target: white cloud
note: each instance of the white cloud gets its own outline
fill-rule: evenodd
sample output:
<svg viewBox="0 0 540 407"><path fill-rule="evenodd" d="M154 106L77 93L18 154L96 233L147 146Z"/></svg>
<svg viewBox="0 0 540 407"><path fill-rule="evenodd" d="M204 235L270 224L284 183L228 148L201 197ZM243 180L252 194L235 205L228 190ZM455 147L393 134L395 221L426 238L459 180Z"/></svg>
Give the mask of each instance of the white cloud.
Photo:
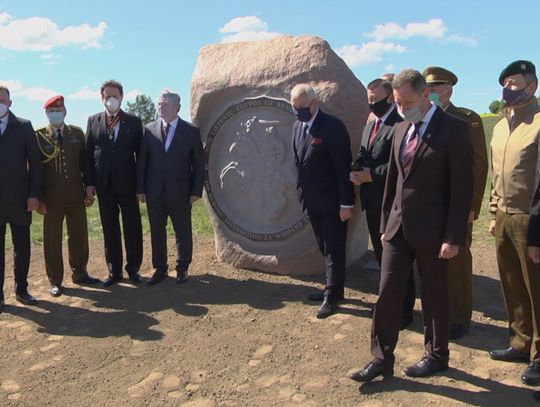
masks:
<svg viewBox="0 0 540 407"><path fill-rule="evenodd" d="M272 38L281 34L277 32L269 32L267 23L254 16L245 16L243 17L237 17L226 23L223 27L219 28L219 32L226 35L222 39L222 43L253 41L263 40Z"/></svg>
<svg viewBox="0 0 540 407"><path fill-rule="evenodd" d="M389 65L385 66L385 70L389 72L391 72L395 70L395 65L393 64L387 64Z"/></svg>
<svg viewBox="0 0 540 407"><path fill-rule="evenodd" d="M68 99L73 100L93 100L97 99L99 100L101 98L99 90L93 90L88 87L89 86L85 86L78 91L77 91L67 96Z"/></svg>
<svg viewBox="0 0 540 407"><path fill-rule="evenodd" d="M0 48L8 49L18 51L37 51L48 52L57 47L62 47L71 46L83 49L90 48L100 48L103 37L107 26L105 22L101 22L94 27L87 23L77 26L69 26L62 29L53 21L47 18L41 17L32 17L24 19L15 19L10 15L3 12L0 16Z"/></svg>
<svg viewBox="0 0 540 407"><path fill-rule="evenodd" d="M391 38L406 39L415 36L437 39L442 39L447 31L447 28L442 19L430 19L428 22L422 23L413 22L408 24L404 27L392 22L383 24L379 24L375 26L375 30L369 33L365 33L364 35L379 41Z"/></svg>
<svg viewBox="0 0 540 407"><path fill-rule="evenodd" d="M48 99L54 96L59 94L58 92L52 89L47 88L43 87L34 87L32 88L23 88L22 90L13 92L13 96L22 96L26 98L31 101L35 101L44 102Z"/></svg>
<svg viewBox="0 0 540 407"><path fill-rule="evenodd" d="M382 60L382 54L395 53L403 53L407 51L406 47L401 45L376 41L376 42L363 43L361 46L353 45L345 45L337 50L338 55L350 66L359 66L377 62Z"/></svg>
<svg viewBox="0 0 540 407"><path fill-rule="evenodd" d="M267 31L267 23L261 20L255 16L245 16L243 17L237 17L233 19L226 23L223 27L219 28L219 32L226 34L231 33L236 33L244 31Z"/></svg>
<svg viewBox="0 0 540 407"><path fill-rule="evenodd" d="M466 36L461 34L452 34L454 35L450 35L447 39L448 42L457 43L473 47L477 45L478 45L478 41L475 38Z"/></svg>
<svg viewBox="0 0 540 407"><path fill-rule="evenodd" d="M134 90L131 90L126 93L125 94L123 99L127 101L128 100L130 101L136 98L137 96L138 95L142 93L137 89L132 89Z"/></svg>
<svg viewBox="0 0 540 407"><path fill-rule="evenodd" d="M23 87L23 83L19 80L0 80L0 85L6 86L10 91L10 93L12 93L22 89Z"/></svg>

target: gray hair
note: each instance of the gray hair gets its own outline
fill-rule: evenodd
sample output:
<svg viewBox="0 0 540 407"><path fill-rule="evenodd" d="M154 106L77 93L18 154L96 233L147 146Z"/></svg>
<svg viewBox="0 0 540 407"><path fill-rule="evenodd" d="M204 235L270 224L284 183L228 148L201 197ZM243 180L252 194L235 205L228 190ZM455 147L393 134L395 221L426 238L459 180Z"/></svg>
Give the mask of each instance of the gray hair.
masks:
<svg viewBox="0 0 540 407"><path fill-rule="evenodd" d="M538 81L537 77L535 73L526 73L522 75L527 85L529 85L532 83L538 83Z"/></svg>
<svg viewBox="0 0 540 407"><path fill-rule="evenodd" d="M169 100L172 103L176 105L180 106L181 98L179 94L172 91L173 90L167 89L165 89L161 91L159 98L165 98Z"/></svg>
<svg viewBox="0 0 540 407"><path fill-rule="evenodd" d="M299 84L295 85L291 91L291 98L296 98L304 96L307 98L308 102L311 102L317 98L316 92L315 91L311 85L304 83Z"/></svg>
<svg viewBox="0 0 540 407"><path fill-rule="evenodd" d="M413 91L417 93L421 93L427 87L425 79L421 73L413 69L406 69L397 74L392 82L393 89L400 89L404 85L408 83L411 87Z"/></svg>

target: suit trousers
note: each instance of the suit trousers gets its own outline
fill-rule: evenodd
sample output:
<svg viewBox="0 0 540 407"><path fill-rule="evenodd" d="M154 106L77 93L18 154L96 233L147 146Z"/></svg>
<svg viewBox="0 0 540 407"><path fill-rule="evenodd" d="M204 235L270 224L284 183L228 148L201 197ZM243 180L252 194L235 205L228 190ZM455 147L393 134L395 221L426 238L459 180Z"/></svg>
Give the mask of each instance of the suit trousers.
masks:
<svg viewBox="0 0 540 407"><path fill-rule="evenodd" d="M397 343L401 321L401 316L406 288L414 260L417 262L419 275L422 287L421 296L424 326L424 344L426 353L430 357L444 362L448 361L449 314L447 276L447 265L445 260L438 257L440 246L435 247L416 247L407 242L400 230L391 240L387 242L383 251L382 266L379 296L375 309L372 324L371 353L378 362L391 367L394 363L394 350Z"/></svg>
<svg viewBox="0 0 540 407"><path fill-rule="evenodd" d="M324 296L326 300L334 302L339 300L344 290L346 267L346 250L347 228L347 222L342 222L338 213L324 214L312 214L308 212L310 222L316 238L320 250L324 258L326 271L325 287Z"/></svg>
<svg viewBox="0 0 540 407"><path fill-rule="evenodd" d="M380 268L382 261L382 255L383 249L381 239L380 227L381 213L381 206L368 205L365 209L369 233L375 255ZM402 318L403 322L407 322L412 319L416 297L416 290L414 277L414 273L411 271L407 284L403 307Z"/></svg>
<svg viewBox="0 0 540 407"><path fill-rule="evenodd" d="M473 224L470 223L467 231L465 245L459 248L458 255L448 260L448 279L449 291L450 313L450 324L469 325L471 320L473 303L472 280L472 255L470 249L472 241L472 234Z"/></svg>
<svg viewBox="0 0 540 407"><path fill-rule="evenodd" d="M87 220L85 203L82 201L74 203L55 203L47 202L47 212L44 216L44 224L43 235L45 266L47 275L51 285L61 286L63 281L64 267L62 252L63 232L63 223L65 218L67 224L68 242L69 264L72 271L72 280L76 282L87 276L86 268L88 263L89 253Z"/></svg>
<svg viewBox="0 0 540 407"><path fill-rule="evenodd" d="M9 223L12 237L14 262L15 290L15 294L26 294L28 285L27 279L29 270L30 258L30 225L18 225ZM4 300L3 289L5 274L5 243L6 223L0 226L0 300Z"/></svg>
<svg viewBox="0 0 540 407"><path fill-rule="evenodd" d="M177 271L186 271L191 263L193 247L192 232L191 205L170 200L164 196L156 200L147 201L147 207L151 232L152 256L152 263L157 272L167 273L168 269L167 252L167 235L166 228L168 219L170 216L175 234L177 258L175 267Z"/></svg>
<svg viewBox="0 0 540 407"><path fill-rule="evenodd" d="M109 185L98 197L99 209L103 231L105 251L105 256L110 275L122 275L123 255L119 216L121 211L125 247L127 260L125 269L129 275L139 272L142 261L143 250L142 233L142 225L138 201L135 194L116 194Z"/></svg>
<svg viewBox="0 0 540 407"><path fill-rule="evenodd" d="M533 263L527 255L527 233L529 214L508 214L498 210L496 214L496 223L495 230L497 259L502 287L508 316L511 347L523 353L530 353L532 361L540 362L540 265Z"/></svg>

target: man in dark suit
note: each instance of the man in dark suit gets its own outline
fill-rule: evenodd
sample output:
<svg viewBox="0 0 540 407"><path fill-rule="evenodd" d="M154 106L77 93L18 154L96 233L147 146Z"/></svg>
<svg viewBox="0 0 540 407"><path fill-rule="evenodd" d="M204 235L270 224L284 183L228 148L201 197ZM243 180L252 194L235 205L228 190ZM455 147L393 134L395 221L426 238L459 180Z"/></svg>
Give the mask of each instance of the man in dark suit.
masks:
<svg viewBox="0 0 540 407"><path fill-rule="evenodd" d="M380 289L372 324L371 352L374 358L365 368L351 375L352 379L363 382L372 381L376 376L393 376L394 352L399 333L400 318L407 282L413 261L416 260L422 287L421 291L424 325L424 339L426 355L417 363L405 369L405 375L412 377L425 377L448 368L449 307L447 277L447 259L454 257L465 240L473 185L473 166L472 149L467 124L430 103L425 80L419 71L408 69L397 75L392 83L396 102L406 121L396 125L383 202L381 229L384 248L383 253Z"/></svg>
<svg viewBox="0 0 540 407"><path fill-rule="evenodd" d="M381 211L388 166L390 156L395 124L404 121L398 113L393 100L392 87L391 83L382 79L376 79L368 84L367 89L368 102L375 119L368 122L364 129L361 141L361 145L356 159L351 168L350 178L354 185L360 185L360 200L362 208L366 213L366 218L373 248L380 268L382 257L382 247L380 227ZM412 322L415 299L415 291L414 274L411 273L408 282L403 311L401 328L404 328Z"/></svg>
<svg viewBox="0 0 540 407"><path fill-rule="evenodd" d="M159 119L146 126L140 150L137 166L137 191L139 202L146 202L151 230L152 254L152 261L155 273L146 284L155 285L167 277L168 270L167 257L167 237L166 232L167 218L171 218L175 233L177 254L176 269L177 274L176 283L184 283L188 277L188 268L192 259L192 238L191 207L202 195L204 175L204 153L198 128L178 117L180 106L180 95L165 89L161 94L158 103Z"/></svg>
<svg viewBox="0 0 540 407"><path fill-rule="evenodd" d="M15 116L10 110L12 104L9 89L0 85L0 312L4 305L3 289L5 270L5 243L6 223L10 225L14 249L14 266L16 299L20 302L27 305L33 305L37 302L35 298L29 294L27 278L29 269L30 257L30 228L32 211L39 209L39 197L41 192L43 173L39 151L34 130L30 122Z"/></svg>
<svg viewBox="0 0 540 407"><path fill-rule="evenodd" d="M120 107L123 96L123 88L121 84L113 80L104 82L100 89L103 103L107 109L103 112L95 114L88 119L86 156L87 198L91 199L97 193L104 238L105 256L110 276L103 282L106 287L116 283L122 279L123 256L119 217L121 211L127 260L126 269L130 280L137 285L142 281L138 273L142 260L142 228L139 207L136 195L136 158L141 143L143 127L140 119L123 111Z"/></svg>
<svg viewBox="0 0 540 407"><path fill-rule="evenodd" d="M326 281L322 304L317 313L317 318L325 318L335 312L339 300L343 298L345 275L347 220L351 218L355 203L353 186L349 179L350 164L352 160L349 136L345 126L341 120L322 111L313 88L306 84L298 84L291 90L291 104L296 113L298 119L293 126L293 148L295 164L298 171L298 181L299 197L308 213L313 230L326 265Z"/></svg>

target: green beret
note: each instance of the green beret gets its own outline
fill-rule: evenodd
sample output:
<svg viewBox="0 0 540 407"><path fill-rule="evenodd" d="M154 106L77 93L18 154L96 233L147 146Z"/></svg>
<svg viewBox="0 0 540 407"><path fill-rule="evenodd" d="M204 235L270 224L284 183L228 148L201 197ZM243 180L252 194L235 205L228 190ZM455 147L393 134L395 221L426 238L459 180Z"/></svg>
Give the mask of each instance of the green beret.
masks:
<svg viewBox="0 0 540 407"><path fill-rule="evenodd" d="M423 71L423 75L425 79L428 86L433 86L443 84L449 84L453 86L459 81L456 75L450 71L441 67L434 66L430 66Z"/></svg>
<svg viewBox="0 0 540 407"><path fill-rule="evenodd" d="M529 73L536 74L535 65L531 61L523 60L518 60L509 64L501 73L499 77L499 81L500 85L504 86L504 79L510 75L521 74L525 74Z"/></svg>

